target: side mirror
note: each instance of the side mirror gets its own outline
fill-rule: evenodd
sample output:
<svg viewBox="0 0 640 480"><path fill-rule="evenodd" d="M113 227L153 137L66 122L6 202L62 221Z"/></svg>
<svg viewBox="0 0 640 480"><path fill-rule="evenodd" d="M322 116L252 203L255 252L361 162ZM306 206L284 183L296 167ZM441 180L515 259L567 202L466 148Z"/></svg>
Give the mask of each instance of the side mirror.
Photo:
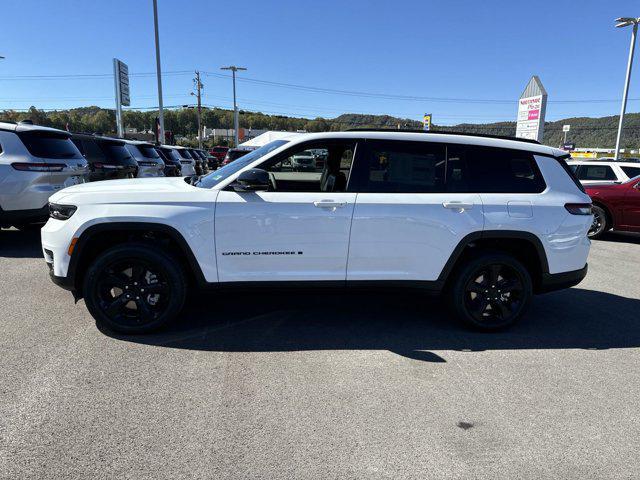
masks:
<svg viewBox="0 0 640 480"><path fill-rule="evenodd" d="M268 172L262 169L253 168L245 171L241 173L232 185L235 191L245 192L250 191L268 191L271 185L271 181Z"/></svg>

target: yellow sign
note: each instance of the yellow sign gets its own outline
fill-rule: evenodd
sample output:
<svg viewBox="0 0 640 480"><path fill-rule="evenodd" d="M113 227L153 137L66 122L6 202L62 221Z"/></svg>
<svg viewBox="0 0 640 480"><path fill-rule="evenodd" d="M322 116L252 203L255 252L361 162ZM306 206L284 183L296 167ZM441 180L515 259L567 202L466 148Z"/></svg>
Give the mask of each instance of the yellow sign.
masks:
<svg viewBox="0 0 640 480"><path fill-rule="evenodd" d="M425 131L429 131L431 127L432 115L433 114L424 114L423 119L423 126Z"/></svg>

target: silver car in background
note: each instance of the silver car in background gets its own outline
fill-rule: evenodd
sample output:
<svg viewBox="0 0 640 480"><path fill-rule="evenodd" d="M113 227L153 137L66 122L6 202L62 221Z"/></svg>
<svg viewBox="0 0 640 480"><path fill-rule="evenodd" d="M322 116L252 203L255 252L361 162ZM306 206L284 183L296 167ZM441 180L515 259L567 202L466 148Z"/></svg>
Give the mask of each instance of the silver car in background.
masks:
<svg viewBox="0 0 640 480"><path fill-rule="evenodd" d="M137 178L148 177L155 177L164 176L164 169L165 165L163 161L160 157L153 144L148 142L133 140L125 140L126 147L129 152L138 165Z"/></svg>
<svg viewBox="0 0 640 480"><path fill-rule="evenodd" d="M20 228L32 224L43 223L49 218L48 203L49 197L63 188L86 181L89 171L87 162L78 149L70 139L71 134L65 131L34 125L29 122L14 123L0 122L0 227L14 226Z"/></svg>
<svg viewBox="0 0 640 480"><path fill-rule="evenodd" d="M196 162L186 148L181 146L168 146L173 150L178 153L180 157L181 171L182 176L190 176L196 174L195 165L196 167Z"/></svg>

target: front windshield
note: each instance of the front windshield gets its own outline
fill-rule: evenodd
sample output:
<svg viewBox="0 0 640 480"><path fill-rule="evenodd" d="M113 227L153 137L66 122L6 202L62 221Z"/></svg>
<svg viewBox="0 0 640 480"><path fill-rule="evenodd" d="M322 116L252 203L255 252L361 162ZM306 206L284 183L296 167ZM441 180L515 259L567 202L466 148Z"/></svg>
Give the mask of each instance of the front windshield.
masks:
<svg viewBox="0 0 640 480"><path fill-rule="evenodd" d="M196 186L203 188L211 188L260 158L287 143L287 140L275 140L245 155L221 168L202 177Z"/></svg>

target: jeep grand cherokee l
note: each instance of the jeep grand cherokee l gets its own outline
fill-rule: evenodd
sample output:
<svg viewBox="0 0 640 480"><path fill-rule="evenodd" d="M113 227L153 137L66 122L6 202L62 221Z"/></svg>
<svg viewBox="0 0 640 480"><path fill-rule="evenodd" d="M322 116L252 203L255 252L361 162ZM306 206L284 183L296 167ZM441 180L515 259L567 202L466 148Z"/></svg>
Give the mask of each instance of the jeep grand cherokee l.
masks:
<svg viewBox="0 0 640 480"><path fill-rule="evenodd" d="M139 333L153 330L176 318L183 306L188 282L199 287L223 288L274 285L384 286L416 287L426 293L443 292L456 316L476 328L491 330L509 326L524 314L534 294L575 285L586 275L590 242L586 235L592 222L590 200L563 160L565 152L533 142L451 134L355 131L296 135L292 140L274 141L201 178L160 178L139 182L126 180L71 187L50 198L51 218L42 230L42 247L53 281L84 298L87 308L99 323L120 332ZM290 159L312 148L327 160L315 170L292 171Z"/></svg>
<svg viewBox="0 0 640 480"><path fill-rule="evenodd" d="M34 125L30 123L12 123L0 122L0 227L14 226L21 228L34 224L43 223L48 219L48 198L57 191L68 186L84 182L88 173L87 163L70 139L70 133L63 131Z"/></svg>

